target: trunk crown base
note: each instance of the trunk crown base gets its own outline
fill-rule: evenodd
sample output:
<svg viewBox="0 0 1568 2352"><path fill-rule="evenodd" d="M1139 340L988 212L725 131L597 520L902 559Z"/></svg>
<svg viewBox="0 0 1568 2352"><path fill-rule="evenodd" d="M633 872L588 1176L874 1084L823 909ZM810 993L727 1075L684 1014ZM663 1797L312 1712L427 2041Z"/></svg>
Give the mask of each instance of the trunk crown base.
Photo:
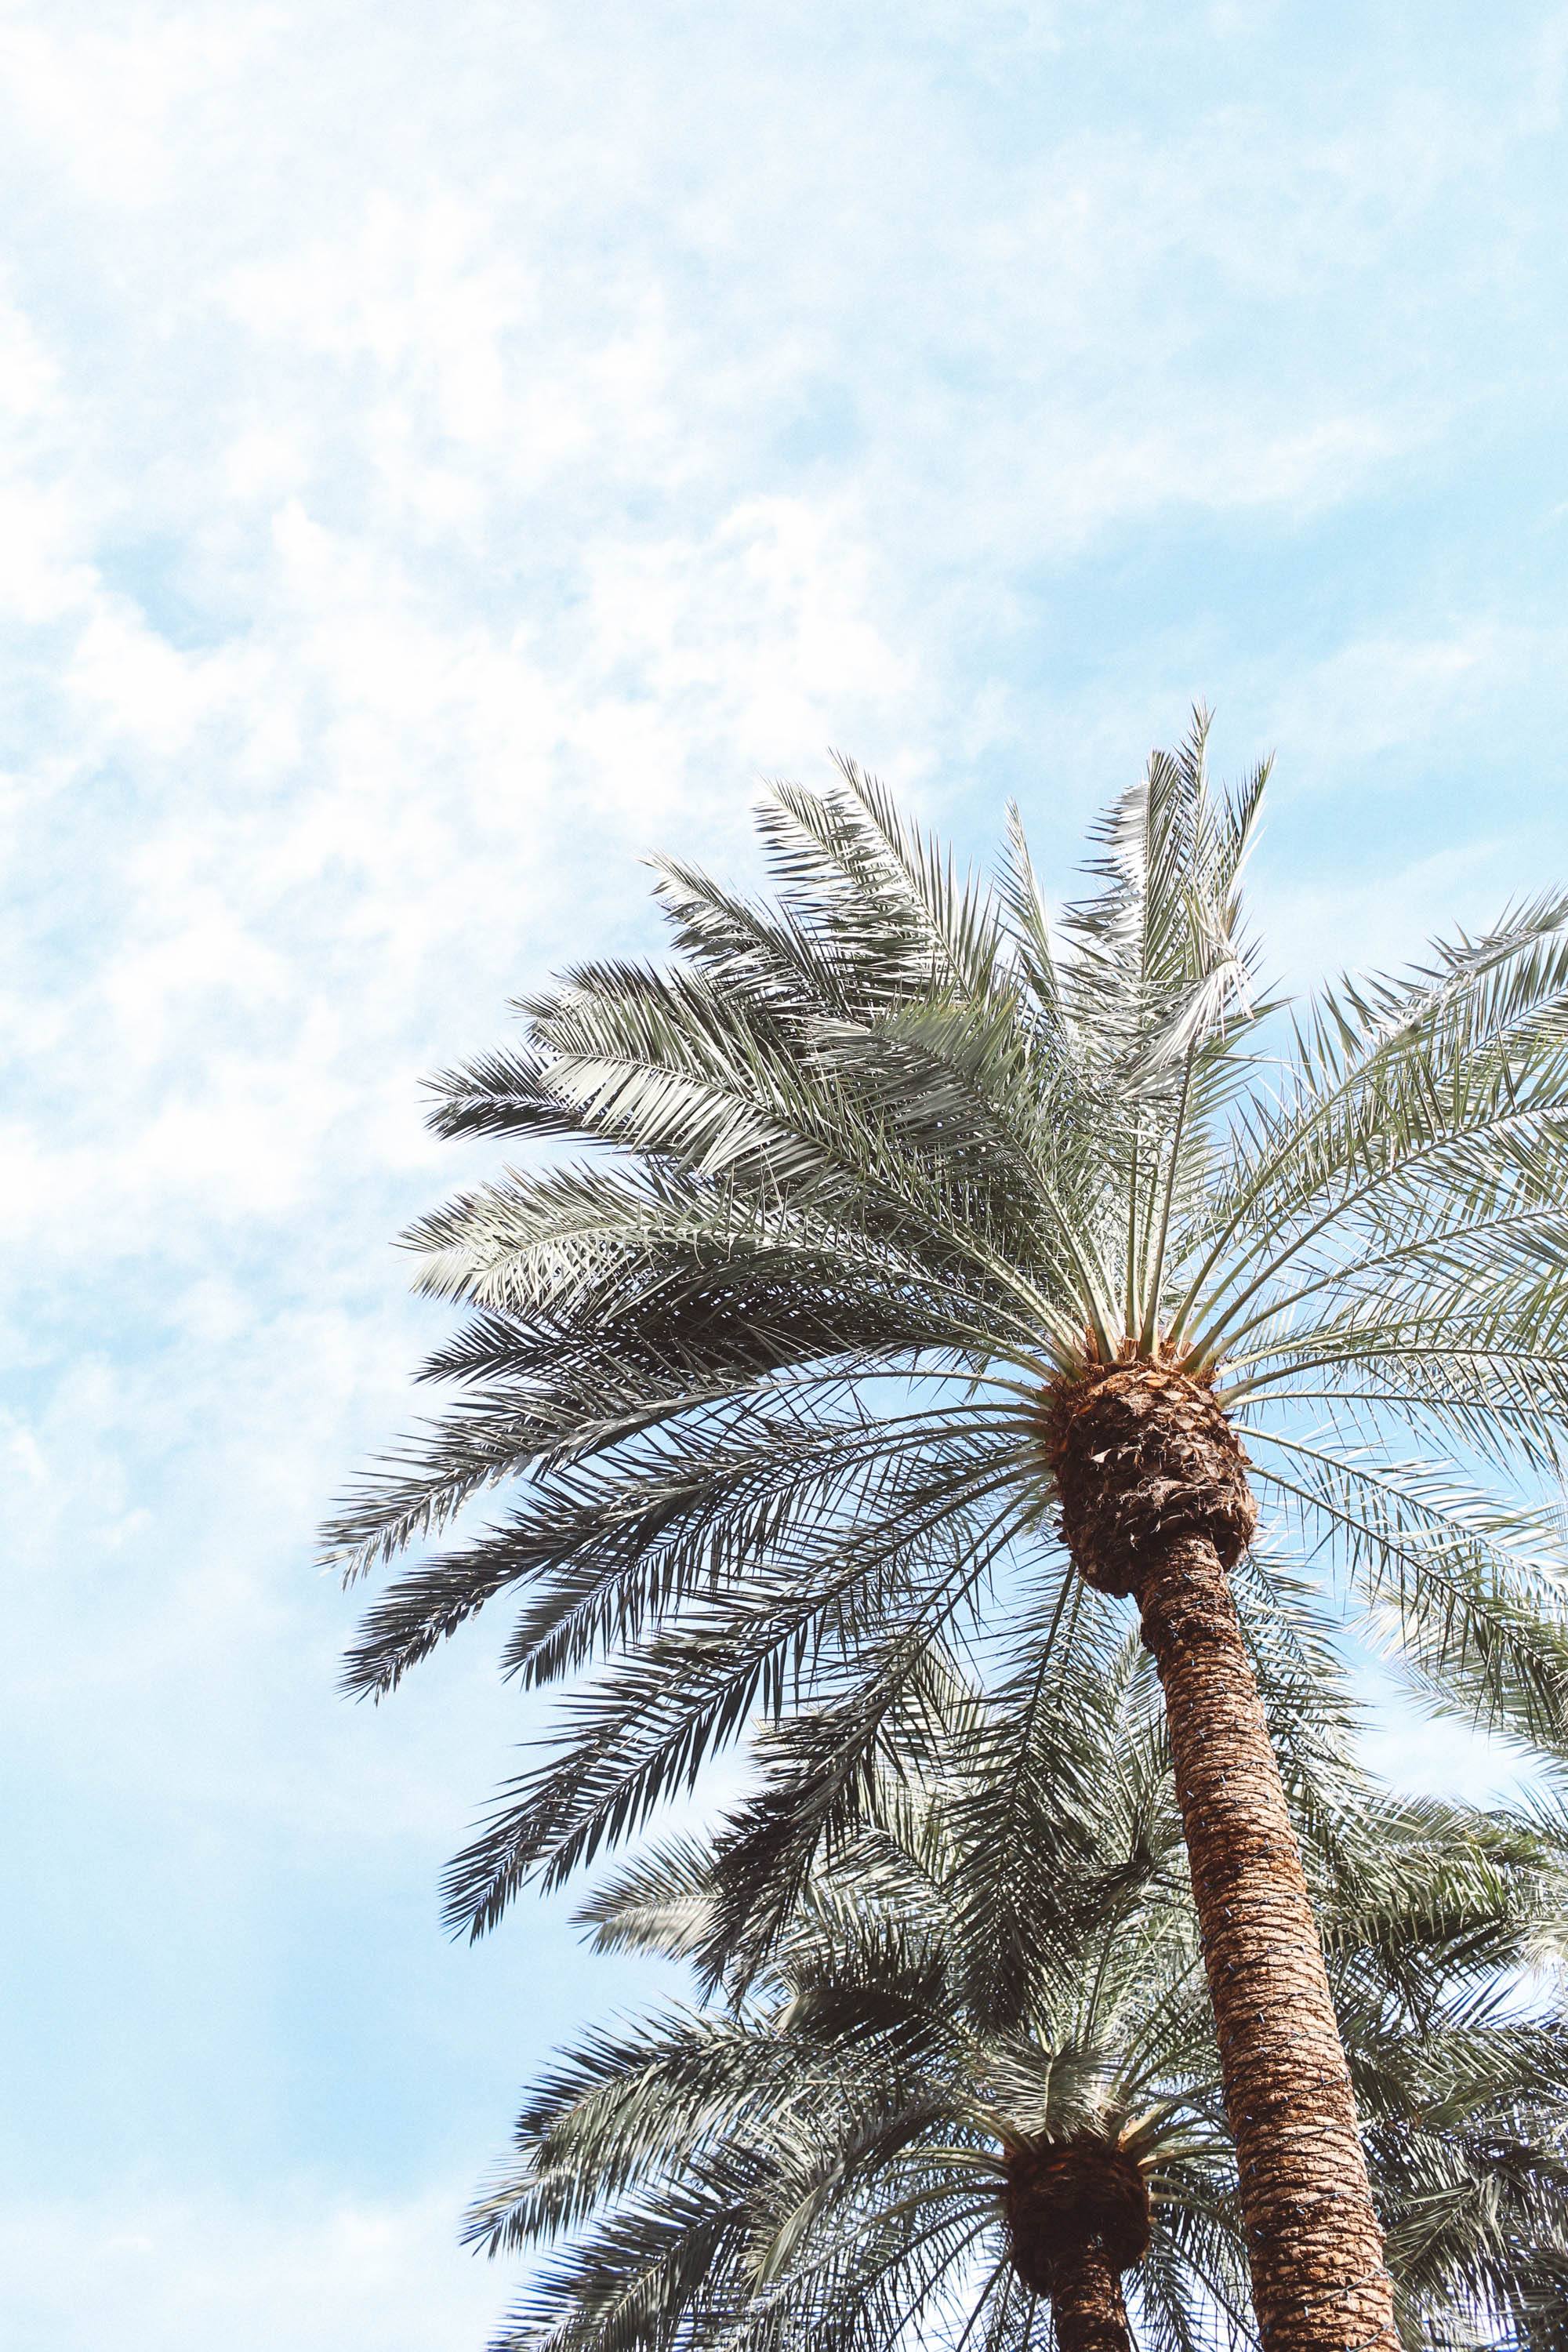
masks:
<svg viewBox="0 0 1568 2352"><path fill-rule="evenodd" d="M1050 2297L1062 2268L1080 2260L1087 2246L1097 2246L1117 2276L1142 2259L1151 2241L1151 2207L1147 2185L1136 2160L1119 2146L1086 2130L1062 2141L1031 2140L1017 2144L1006 2156L1005 2207L1010 2260L1019 2277L1037 2293Z"/></svg>
<svg viewBox="0 0 1568 2352"><path fill-rule="evenodd" d="M1176 1538L1199 1534L1210 1542L1227 1570L1251 1541L1258 1515L1247 1483L1246 1458L1238 1436L1213 1391L1212 1381L1145 1358L1104 1365L1058 1385L1046 1401L1040 1429L1042 1450L1057 1487L1064 1540L1078 1571L1097 1590L1122 1597L1135 1592L1144 1560Z"/></svg>

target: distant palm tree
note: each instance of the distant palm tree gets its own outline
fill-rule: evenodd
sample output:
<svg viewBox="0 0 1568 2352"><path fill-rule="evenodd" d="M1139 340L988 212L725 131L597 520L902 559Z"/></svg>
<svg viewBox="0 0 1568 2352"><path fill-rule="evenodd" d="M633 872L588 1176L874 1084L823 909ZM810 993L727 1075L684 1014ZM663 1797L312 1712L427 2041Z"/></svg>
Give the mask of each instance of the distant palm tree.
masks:
<svg viewBox="0 0 1568 2352"><path fill-rule="evenodd" d="M1161 1677L1213 2001L1258 2315L1267 2352L1390 2346L1393 2306L1316 1929L1255 1681L1279 1580L1251 1546L1258 1486L1432 1694L1548 1745L1568 1731L1568 1624L1559 1528L1531 1486L1556 1470L1568 1405L1568 905L1545 899L1439 950L1413 978L1329 990L1268 1058L1238 884L1265 782L1210 791L1202 715L1182 752L1160 755L1100 827L1093 893L1051 925L1016 816L995 887L963 879L852 765L826 793L775 787L760 815L778 900L744 900L679 864L659 867L676 965L591 964L527 1004L527 1039L438 1081L435 1124L446 1134L582 1139L597 1157L511 1171L420 1223L424 1288L477 1311L426 1370L469 1392L359 1493L329 1530L330 1556L354 1575L438 1527L498 1480L522 1481L505 1517L391 1586L350 1661L351 1687L378 1694L497 1593L525 1593L506 1670L536 1684L607 1662L569 1705L561 1754L507 1790L491 1826L450 1874L451 1916L481 1933L531 1873L553 1883L646 1816L757 1717L811 1706L795 1781L754 1824L785 1905L856 1792L932 1643L984 1635L1010 1675L1037 1675L1096 1613L1131 1594ZM1014 1854L1002 1777L994 1834ZM1499 1500L1472 1474L1514 1482Z"/></svg>
<svg viewBox="0 0 1568 2352"><path fill-rule="evenodd" d="M522 2113L512 2158L470 2215L469 2239L495 2252L555 2242L555 2255L496 2340L497 2352L895 2352L938 2339L1005 2352L1131 2352L1123 2283L1131 2283L1145 2352L1252 2345L1232 2145L1223 2125L1212 2026L1157 1706L1125 1655L1079 1721L1103 1738L1080 1742L1072 1802L1061 1803L1062 1744L1031 1759L1027 1799L1053 1893L1032 1909L1028 1974L998 1980L997 1925L1013 1910L1014 1875L986 1835L975 1782L952 1766L925 1783L889 1770L868 1795L862 1826L816 1879L731 2007L676 2010L584 2043L559 2062ZM1378 1800L1344 1774L1340 1793L1355 1803L1308 1847L1394 2276L1400 2338L1419 2347L1568 2342L1568 2021L1510 2006L1514 1981L1561 1923L1564 1857L1521 1819ZM648 1858L590 1907L600 1945L689 1958L704 1944L715 1870L700 1848L686 1843ZM973 1722L956 1752L981 1761Z"/></svg>

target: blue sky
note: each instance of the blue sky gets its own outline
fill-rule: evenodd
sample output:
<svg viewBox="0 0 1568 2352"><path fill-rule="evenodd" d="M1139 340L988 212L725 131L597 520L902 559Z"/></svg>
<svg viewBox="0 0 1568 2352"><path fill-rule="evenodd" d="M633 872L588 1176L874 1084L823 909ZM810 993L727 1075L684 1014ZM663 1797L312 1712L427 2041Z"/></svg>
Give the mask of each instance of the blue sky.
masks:
<svg viewBox="0 0 1568 2352"><path fill-rule="evenodd" d="M441 1939L436 1877L527 1724L473 1639L374 1714L332 1695L352 1606L310 1567L310 1531L333 1486L411 1411L406 1374L440 1318L406 1300L395 1230L494 1155L433 1145L419 1125L417 1075L500 1034L506 996L578 951L652 943L639 851L661 844L747 872L746 805L759 773L821 774L826 744L850 751L970 846L1016 793L1046 868L1065 878L1086 814L1207 697L1221 767L1279 759L1255 894L1287 974L1404 958L1429 930L1567 873L1564 8L976 0L722 7L703 0L313 0L312 6L11 0L0 13L0 368L5 924L0 929L7 1562L0 2332L16 2352L473 2352L507 2283L452 2250L452 2222L544 2049L637 1985L578 1957L560 1916L522 1913L477 1952ZM1472 1746L1393 1718L1382 1751L1407 1778L1484 1790L1493 1769Z"/></svg>

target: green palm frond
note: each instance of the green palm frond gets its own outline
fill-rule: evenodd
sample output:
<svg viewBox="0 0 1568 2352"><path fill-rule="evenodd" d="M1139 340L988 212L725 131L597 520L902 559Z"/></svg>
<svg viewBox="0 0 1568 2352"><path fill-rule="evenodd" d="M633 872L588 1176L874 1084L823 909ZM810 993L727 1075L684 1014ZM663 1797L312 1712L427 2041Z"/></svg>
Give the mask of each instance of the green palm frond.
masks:
<svg viewBox="0 0 1568 2352"><path fill-rule="evenodd" d="M510 1489L502 1517L396 1580L374 1606L348 1670L351 1689L377 1696L478 1609L510 1592L523 1606L506 1668L530 1683L608 1669L600 1695L567 1718L579 1787L560 1838L528 1829L531 1799L565 1801L564 1759L521 1790L492 1866L465 1862L453 1885L480 1926L534 1868L558 1875L688 1782L694 1759L782 1704L858 1719L818 1787L849 1787L921 1639L1017 1656L1039 1614L1037 1557L1055 1502L1037 1430L1042 1391L1089 1354L1182 1349L1244 1423L1260 1488L1302 1537L1312 1572L1401 1652L1422 1691L1555 1754L1568 1751L1568 1580L1554 1497L1568 1390L1568 901L1542 898L1435 950L1408 978L1340 984L1296 1017L1283 1056L1258 1050L1271 1012L1240 893L1268 772L1226 793L1209 782L1203 712L1183 747L1157 755L1096 830L1088 893L1051 919L1016 814L994 883L964 873L850 761L826 792L772 787L758 817L774 896L749 900L669 860L656 867L674 961L588 963L523 1004L524 1041L437 1080L435 1123L446 1132L572 1136L592 1159L516 1170L421 1219L409 1234L424 1288L470 1316L427 1367L458 1398L350 1499L328 1531L327 1555L353 1576L468 1518L488 1490ZM1266 1576L1247 1604L1254 1646L1279 1648ZM594 1760L620 1740L637 1760L619 1777Z"/></svg>
<svg viewBox="0 0 1568 2352"><path fill-rule="evenodd" d="M1224 2127L1205 1982L1163 1764L1157 1697L1137 1656L1104 1635L1063 1669L1062 1705L1023 1718L1058 1751L1021 1765L1017 1693L984 1699L953 1673L908 1754L893 1737L844 1832L721 1999L581 2044L539 2084L519 2121L515 2155L474 2208L469 2235L492 2252L557 2249L497 2346L814 2345L825 2336L849 2352L941 2342L1026 2352L1049 2327L1009 2263L1000 2197L1008 2145L1095 2131L1134 2151L1153 2195L1153 2242L1132 2279L1139 2341L1182 2349L1254 2344L1231 2147ZM1410 2344L1495 2341L1499 2328L1549 2324L1568 2242L1568 2037L1556 2011L1523 2013L1516 1989L1568 1886L1560 1821L1386 1798L1362 1779L1341 1745L1342 1811L1308 1851ZM729 1864L724 1836L713 1846L680 1839L626 1865L584 1912L598 1943L689 1958L703 1949ZM1037 1803L1069 1790L1046 1883L1033 1889L1037 1928L1004 2013L987 1958L1016 1877L977 1798L995 1783L998 1739Z"/></svg>

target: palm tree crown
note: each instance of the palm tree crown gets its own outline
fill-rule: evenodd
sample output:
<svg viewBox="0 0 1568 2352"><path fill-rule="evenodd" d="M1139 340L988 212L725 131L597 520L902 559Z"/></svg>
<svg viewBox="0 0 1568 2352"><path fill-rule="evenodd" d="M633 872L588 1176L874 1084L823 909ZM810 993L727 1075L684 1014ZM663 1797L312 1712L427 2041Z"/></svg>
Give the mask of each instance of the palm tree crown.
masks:
<svg viewBox="0 0 1568 2352"><path fill-rule="evenodd" d="M347 1505L329 1531L329 1558L353 1575L441 1527L486 1486L524 1482L495 1526L395 1582L371 1612L349 1670L353 1690L376 1694L498 1593L524 1594L505 1670L531 1684L615 1661L574 1711L566 1761L520 1786L452 1878L453 1917L486 1927L533 1866L556 1878L689 1778L708 1750L794 1693L834 1691L843 1736L833 1779L875 1750L878 1722L935 1633L1013 1621L1029 1645L1087 1606L1057 1541L1047 1406L1068 1377L1142 1349L1206 1381L1245 1433L1253 1483L1371 1612L1397 1622L1405 1661L1426 1687L1547 1743L1568 1729L1568 1620L1558 1524L1519 1486L1556 1464L1568 1413L1568 905L1544 900L1443 949L1411 980L1329 990L1294 1027L1286 1056L1251 1055L1262 1013L1238 890L1265 775L1226 798L1206 783L1201 725L1180 756L1158 756L1101 827L1097 891L1051 926L1016 819L996 887L963 881L853 767L829 793L776 787L759 817L780 896L765 908L667 861L658 888L678 946L674 968L592 964L525 1006L529 1037L437 1083L441 1131L581 1138L609 1157L516 1171L420 1221L421 1288L475 1310L426 1370L466 1393ZM1503 1499L1454 1468L1455 1458L1510 1485Z"/></svg>
<svg viewBox="0 0 1568 2352"><path fill-rule="evenodd" d="M553 2257L496 2340L497 2352L634 2352L678 2344L869 2352L939 2339L983 2343L994 2352L1129 2341L1118 2281L1126 2273L1145 2352L1252 2344L1232 2151L1221 2112L1213 2032L1152 1678L1129 1648L1060 1694L1050 1742L1026 1758L1023 1795L1053 1892L1018 1916L1018 1880L984 1832L991 1707L957 1696L941 1770L884 1769L862 1820L722 2006L682 2010L586 2043L560 2062L523 2110L513 2157L473 2210L468 2235L495 2252L556 2242ZM1561 1827L1433 1804L1393 1804L1342 1767L1333 1775L1341 1804L1309 1846L1338 2003L1364 2114L1407 2346L1549 2345L1568 2332L1568 2028L1507 1998L1508 1980L1560 1940L1564 1878ZM637 1863L587 1908L599 1944L689 1958L709 1943L716 1858L687 1842ZM1025 1970L997 1973L998 1940L1032 1954ZM1100 2334L1086 2329L1083 2288L1100 2277Z"/></svg>

